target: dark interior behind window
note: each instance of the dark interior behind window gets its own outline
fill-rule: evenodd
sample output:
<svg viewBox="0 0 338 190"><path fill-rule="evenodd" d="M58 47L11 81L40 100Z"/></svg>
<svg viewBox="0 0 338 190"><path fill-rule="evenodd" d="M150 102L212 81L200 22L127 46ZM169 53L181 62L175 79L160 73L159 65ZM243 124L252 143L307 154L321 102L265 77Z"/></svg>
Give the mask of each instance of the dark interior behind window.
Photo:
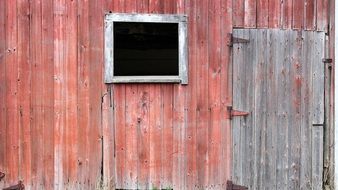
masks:
<svg viewBox="0 0 338 190"><path fill-rule="evenodd" d="M147 76L154 75L163 76L179 75L178 44L178 23L153 23L131 22L114 22L114 76Z"/></svg>

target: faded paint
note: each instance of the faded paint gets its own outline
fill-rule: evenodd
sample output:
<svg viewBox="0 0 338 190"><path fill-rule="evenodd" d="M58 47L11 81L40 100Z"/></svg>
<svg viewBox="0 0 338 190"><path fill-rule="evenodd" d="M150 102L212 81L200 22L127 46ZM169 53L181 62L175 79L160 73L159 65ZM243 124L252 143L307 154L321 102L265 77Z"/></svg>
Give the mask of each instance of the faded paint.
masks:
<svg viewBox="0 0 338 190"><path fill-rule="evenodd" d="M43 187L47 189L83 188L92 189L101 182L101 169L103 169L103 186L132 188L171 187L178 189L193 189L198 187L219 188L224 187L231 174L231 131L227 108L232 102L231 60L228 34L232 32L232 28L285 28L328 31L328 9L330 0L313 1L305 0L290 1L240 0L236 1L228 0L95 0L85 1L47 0L17 1L0 0L0 171L6 173L6 177L0 182L0 188L16 184L21 179L27 189L35 189ZM109 11L123 13L188 14L189 83L187 87L177 84L129 84L107 85L103 84L104 42L104 14Z"/></svg>

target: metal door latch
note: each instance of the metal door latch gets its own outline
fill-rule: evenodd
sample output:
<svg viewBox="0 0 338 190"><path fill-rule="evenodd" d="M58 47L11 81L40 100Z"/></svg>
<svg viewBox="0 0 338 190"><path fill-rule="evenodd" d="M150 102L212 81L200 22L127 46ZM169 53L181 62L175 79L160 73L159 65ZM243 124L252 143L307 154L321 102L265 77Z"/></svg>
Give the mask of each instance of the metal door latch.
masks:
<svg viewBox="0 0 338 190"><path fill-rule="evenodd" d="M249 112L241 111L237 110L234 110L232 106L227 106L227 107L229 114L229 118L231 119L236 116L247 116L251 113Z"/></svg>
<svg viewBox="0 0 338 190"><path fill-rule="evenodd" d="M234 184L233 183L232 181L227 181L227 186L226 190L248 190L248 187L243 186Z"/></svg>
<svg viewBox="0 0 338 190"><path fill-rule="evenodd" d="M249 43L250 41L249 39L245 39L236 37L234 37L232 33L229 33L228 36L228 41L227 45L230 47L234 46L233 45L233 44L240 43Z"/></svg>

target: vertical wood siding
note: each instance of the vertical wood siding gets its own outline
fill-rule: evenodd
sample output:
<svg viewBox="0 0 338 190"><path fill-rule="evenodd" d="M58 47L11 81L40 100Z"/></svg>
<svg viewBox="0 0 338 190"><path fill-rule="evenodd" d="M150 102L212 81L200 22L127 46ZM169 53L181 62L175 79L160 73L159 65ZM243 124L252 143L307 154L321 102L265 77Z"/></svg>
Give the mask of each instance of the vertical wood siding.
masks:
<svg viewBox="0 0 338 190"><path fill-rule="evenodd" d="M100 185L109 188L171 188L180 189L209 188L224 188L225 182L231 175L232 140L229 116L226 107L232 104L232 75L231 52L228 35L234 28L274 28L328 31L330 0L288 0L284 1L246 0L113 0L0 0L0 171L6 172L6 177L0 183L0 188L9 186L23 180L27 189L58 189L75 188L92 189ZM104 13L110 12L187 14L189 22L189 84L185 86L177 84L129 84L107 85L103 83L103 49ZM266 78L260 80L261 84L274 82ZM263 172L257 185L265 183ZM278 118L266 118L271 122L277 122ZM270 89L277 95L278 89ZM271 146L263 145L267 151ZM295 97L302 93L297 91ZM295 88L291 85L284 88Z"/></svg>
<svg viewBox="0 0 338 190"><path fill-rule="evenodd" d="M268 1L264 0L233 0L233 27L238 28L281 28L286 29L307 30L328 31L329 15L329 4L330 0L285 0L281 1L277 0Z"/></svg>
<svg viewBox="0 0 338 190"><path fill-rule="evenodd" d="M250 115L244 118L234 118L233 123L233 174L236 182L247 186L251 189L322 189L323 159L323 133L324 113L324 65L321 60L324 55L325 36L323 32L300 32L289 30L258 30L240 29L234 31L234 36L251 40L246 44L234 45L234 88L233 92L234 98L234 108L250 112Z"/></svg>

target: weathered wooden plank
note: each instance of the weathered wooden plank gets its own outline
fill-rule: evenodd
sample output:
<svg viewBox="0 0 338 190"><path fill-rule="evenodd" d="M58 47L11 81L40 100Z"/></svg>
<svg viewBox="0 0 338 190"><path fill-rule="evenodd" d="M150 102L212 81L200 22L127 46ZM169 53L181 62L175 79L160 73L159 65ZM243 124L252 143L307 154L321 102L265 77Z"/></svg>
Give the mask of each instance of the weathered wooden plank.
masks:
<svg viewBox="0 0 338 190"><path fill-rule="evenodd" d="M172 182L173 176L172 177L173 171L173 136L173 125L172 121L173 115L173 89L172 85L163 85L161 86L162 108L163 115L162 118L163 122L162 127L162 145L161 154L162 159L161 188L166 188L173 187L173 180Z"/></svg>
<svg viewBox="0 0 338 190"><path fill-rule="evenodd" d="M161 98L162 116L162 146L161 153L162 161L161 159L162 164L161 179L161 188L163 189L173 187L173 130L173 119L172 121L173 115L173 84L161 84L161 94L162 100ZM175 14L177 9L175 3L166 3L162 2L162 6L161 6L159 11L166 14ZM163 11L162 9L163 6Z"/></svg>
<svg viewBox="0 0 338 190"><path fill-rule="evenodd" d="M234 60L233 69L233 94L238 98L234 98L232 106L237 109L242 109L242 93L241 88L243 80L241 76L241 72L244 68L244 44L238 43L239 44L234 44L233 49L233 62ZM232 167L232 178L235 183L239 184L243 184L241 177L242 176L241 171L242 165L243 163L242 158L244 158L242 155L241 148L242 144L241 143L241 127L240 118L232 118L232 137L233 135L232 142L233 145L232 150L232 156L233 160ZM243 30L233 30L233 37L244 38Z"/></svg>
<svg viewBox="0 0 338 190"><path fill-rule="evenodd" d="M308 30L315 30L316 28L316 0L305 0L305 21L304 19L305 25L305 29Z"/></svg>
<svg viewBox="0 0 338 190"><path fill-rule="evenodd" d="M244 5L244 27L247 28L254 28L256 27L257 19L257 0L245 0Z"/></svg>
<svg viewBox="0 0 338 190"><path fill-rule="evenodd" d="M277 181L277 189L282 189L287 188L288 176L288 140L289 120L288 113L290 113L290 109L289 100L285 97L290 97L290 87L289 76L290 70L289 66L290 58L290 41L289 37L290 33L289 31L286 32L276 31L277 39L277 61L276 59L277 68L276 72L277 78L277 109L276 107L277 115L277 124L276 128L277 136L277 161L276 165L277 169L276 173Z"/></svg>
<svg viewBox="0 0 338 190"><path fill-rule="evenodd" d="M300 178L299 180L300 173L300 169L298 166L302 163L300 162L301 138L301 102L302 96L301 92L302 78L303 45L302 34L301 32L290 32L290 38L291 48L290 54L291 58L290 63L290 76L289 74L290 82L290 87L291 93L289 97L290 107L289 120L288 141L289 145L289 149L288 153L289 157L288 161L289 161L288 185L288 189L300 189Z"/></svg>
<svg viewBox="0 0 338 190"><path fill-rule="evenodd" d="M281 1L269 1L268 10L268 12L269 28L280 28L281 26Z"/></svg>
<svg viewBox="0 0 338 190"><path fill-rule="evenodd" d="M265 142L266 151L264 156L266 160L265 171L266 171L265 175L265 179L268 183L264 185L266 189L274 189L276 186L276 161L277 157L276 153L277 153L276 149L277 145L277 134L276 130L277 122L277 116L276 112L277 110L276 106L277 88L277 78L275 73L277 72L277 48L279 44L273 42L278 42L278 37L273 30L267 30L267 41L268 47L267 57L268 61L267 68L267 88L266 86L267 94L267 110L266 123L267 127L266 132Z"/></svg>
<svg viewBox="0 0 338 190"><path fill-rule="evenodd" d="M312 132L311 134L312 125L311 120L312 122L312 113L308 111L312 109L313 104L311 99L313 89L312 88L312 63L311 56L313 53L313 32L306 32L303 37L304 39L304 44L303 53L304 57L302 57L302 80L303 82L301 88L302 99L301 104L301 163L302 167L300 169L300 189L308 189L312 188L311 169L311 152L309 151L311 148L311 140Z"/></svg>
<svg viewBox="0 0 338 190"><path fill-rule="evenodd" d="M197 177L197 169L196 140L197 142L196 135L196 121L197 119L196 114L196 110L197 100L195 95L197 86L196 81L197 77L196 73L197 69L197 46L196 35L197 31L196 20L196 13L197 5L196 1L186 1L186 4L188 16L188 20L189 26L188 24L189 38L189 75L188 73L190 83L187 92L187 104L188 108L186 138L187 136L186 147L186 188L191 189L195 188Z"/></svg>
<svg viewBox="0 0 338 190"><path fill-rule="evenodd" d="M115 138L114 136L116 147L115 153L116 157L116 188L124 188L125 184L126 171L125 170L125 155L126 141L125 137L126 133L125 128L125 121L126 115L125 108L126 102L125 95L125 85L119 86L115 85L114 88L114 118Z"/></svg>
<svg viewBox="0 0 338 190"><path fill-rule="evenodd" d="M148 13L149 11L149 0L140 0L139 4L138 2L137 5L137 12L140 13Z"/></svg>
<svg viewBox="0 0 338 190"><path fill-rule="evenodd" d="M316 13L317 18L316 16L317 27L317 31L323 31L327 32L328 31L329 9L329 0L317 0L316 2L316 6L317 10Z"/></svg>
<svg viewBox="0 0 338 190"><path fill-rule="evenodd" d="M282 27L283 29L287 29L291 28L292 24L292 18L293 11L292 7L293 3L293 0L283 0L281 4L281 21Z"/></svg>
<svg viewBox="0 0 338 190"><path fill-rule="evenodd" d="M54 131L54 189L64 189L64 181L65 179L63 165L63 157L64 159L63 151L64 141L63 137L64 135L65 117L65 113L63 108L64 104L63 97L64 99L64 79L65 81L64 64L66 55L65 54L65 30L64 26L65 20L65 4L64 0L54 1L54 39L55 37L54 44L54 93L54 126L55 124Z"/></svg>
<svg viewBox="0 0 338 190"><path fill-rule="evenodd" d="M66 168L64 168L67 172L66 176L69 180L68 187L71 188L75 188L75 184L77 173L77 147L76 143L78 142L77 131L78 122L77 115L77 74L78 70L77 59L77 1L66 1L66 11L67 17L65 31L66 29L66 50L65 52L67 56L66 58L65 67L66 71L65 76L65 116L66 114L65 121L66 132L65 139L66 144L65 149L65 154L67 159L64 159L65 164Z"/></svg>
<svg viewBox="0 0 338 190"><path fill-rule="evenodd" d="M152 98L150 97L152 103L150 106L151 110L150 111L150 168L150 182L152 185L152 187L158 188L162 188L162 180L161 178L162 168L162 145L164 142L162 137L163 133L163 125L162 120L165 115L163 115L162 102L163 104L162 84L155 84L153 87L153 93L155 97ZM160 1L159 3L155 3L156 9L155 13L166 14L164 7L164 2ZM150 9L153 5L150 1L149 5ZM169 4L173 4L172 2Z"/></svg>
<svg viewBox="0 0 338 190"><path fill-rule="evenodd" d="M312 141L312 152L311 150L312 156L311 170L312 176L311 175L312 184L312 189L314 189L318 190L323 189L323 134L324 136L323 130L323 126L314 126L312 129L312 137L311 135Z"/></svg>
<svg viewBox="0 0 338 190"><path fill-rule="evenodd" d="M126 104L126 88L124 84L111 85L113 108L112 114L113 116L113 123L110 124L113 129L113 135L112 139L114 144L114 153L113 151L114 159L114 165L112 168L110 181L113 181L109 185L115 188L124 188L124 177L125 177L124 173L125 161L124 163L125 155L125 148L126 150L125 143L126 141L125 136L125 132L126 112L125 108ZM125 11L125 1L123 0L112 1L112 12L117 12L117 13Z"/></svg>
<svg viewBox="0 0 338 190"><path fill-rule="evenodd" d="M164 12L167 14L175 14L177 11L177 7L175 2L171 2L169 3L165 1L160 1L160 2L163 7Z"/></svg>
<svg viewBox="0 0 338 190"><path fill-rule="evenodd" d="M197 51L197 60L198 60L196 69L197 81L196 80L197 86L196 92L197 100L197 127L197 132L196 136L197 140L197 179L196 183L197 187L201 189L206 188L206 186L209 182L208 170L209 168L209 163L207 155L208 153L208 129L209 125L208 120L209 120L208 97L208 70L209 64L208 53L209 55L208 46L208 37L207 32L208 20L209 8L208 1L201 0L196 2L197 4L197 8L196 12L197 16L197 46L199 47Z"/></svg>
<svg viewBox="0 0 338 190"><path fill-rule="evenodd" d="M160 85L156 85L151 85L151 90L149 96L150 100L149 121L149 131L150 141L149 145L150 150L149 165L149 178L150 188L160 188L161 186L161 181L160 177L161 169L161 153L160 155L162 143L161 138L162 133L161 118L162 115L161 110L161 96L160 89L161 91Z"/></svg>
<svg viewBox="0 0 338 190"><path fill-rule="evenodd" d="M54 80L54 73L53 69L54 65L54 35L53 31L54 29L52 25L54 15L53 14L53 1L43 1L41 7L41 14L42 18L41 29L42 27L41 49L42 57L41 57L43 73L38 73L43 75L43 87L42 89L43 107L42 118L43 116L42 127L42 137L43 149L42 154L44 163L43 174L44 188L49 189L53 189L54 171L54 118L54 86L53 88ZM75 140L72 145L75 146L76 142ZM76 92L76 85L73 86ZM72 54L76 57L76 53Z"/></svg>
<svg viewBox="0 0 338 190"><path fill-rule="evenodd" d="M268 2L270 1L262 0L257 0L257 10L259 11L256 11L257 17L257 27L260 28L266 28L268 27L269 19L268 21L269 17L268 10L269 10L269 6Z"/></svg>
<svg viewBox="0 0 338 190"><path fill-rule="evenodd" d="M4 171L4 172L7 171L6 157L7 157L5 153L6 147L6 105L7 107L6 98L6 53L7 55L6 46L6 1L4 0L0 0L0 53L0 106L0 139L4 139L0 142L0 169ZM1 185L5 185L3 180L0 184Z"/></svg>
<svg viewBox="0 0 338 190"><path fill-rule="evenodd" d="M137 153L138 149L137 124L137 111L136 113L137 107L137 85L132 85L130 86L126 86L125 99L126 119L125 123L126 127L126 132L125 136L126 144L126 154L125 167L122 169L126 170L126 182L124 186L124 188L133 189L137 188L137 160L138 156Z"/></svg>
<svg viewBox="0 0 338 190"><path fill-rule="evenodd" d="M89 6L88 1L84 1L78 0L78 38L77 57L78 55L77 63L78 67L77 80L77 89L78 91L77 96L78 110L77 114L78 120L78 149L77 153L79 166L77 171L78 181L84 189L87 180L89 176L88 174L89 168L89 151L88 147L90 142L88 141L90 126L90 106L89 102L90 96L89 89L90 85L89 70L89 44ZM104 162L104 174L107 178L111 178L110 166L109 162L109 158L105 157ZM104 154L104 156L109 156L113 155L113 148L108 150L109 154ZM108 133L107 136L113 136L113 133ZM107 143L110 141L106 140L103 142ZM110 126L112 129L114 128Z"/></svg>
<svg viewBox="0 0 338 190"><path fill-rule="evenodd" d="M314 46L311 62L313 70L312 77L312 89L313 87L312 96L312 102L316 102L313 106L313 111L312 109L313 114L312 123L315 124L323 124L324 122L324 68L324 64L321 59L325 57L324 52L325 39L325 35L322 31L321 33L314 33L313 42L314 42L313 46Z"/></svg>
<svg viewBox="0 0 338 190"><path fill-rule="evenodd" d="M243 27L244 25L245 3L244 5L245 0L233 0L233 13L232 18L233 26L236 27Z"/></svg>
<svg viewBox="0 0 338 190"><path fill-rule="evenodd" d="M104 92L102 99L102 133L103 143L102 147L103 151L102 170L102 183L101 187L104 189L113 189L115 180L115 159L114 155L115 151L114 140L115 137L114 132L115 132L114 125L114 120L113 103L112 101L113 97L112 86L102 83L102 92ZM79 167L78 171L84 171L85 167L82 167L82 159L80 164L79 162ZM79 152L82 151L82 155L84 155L85 150L79 150ZM80 178L82 181L82 176L79 174ZM82 186L80 182L80 187ZM102 71L104 70L102 67Z"/></svg>
<svg viewBox="0 0 338 190"><path fill-rule="evenodd" d="M90 109L90 120L89 141L90 143L88 148L90 153L89 158L89 181L88 188L92 189L100 183L101 179L101 174L102 148L102 143L101 120L102 115L101 109L102 97L102 93L100 89L102 81L97 79L102 79L103 52L104 51L97 51L103 48L103 38L98 37L103 34L103 24L102 20L103 16L103 0L94 0L89 2L89 17L91 18L89 21L89 33L95 35L90 35L89 41L90 47L90 53L89 57L90 67L89 71L90 85L89 95Z"/></svg>
<svg viewBox="0 0 338 190"><path fill-rule="evenodd" d="M220 61L221 67L220 66L221 94L221 149L221 158L219 166L220 173L221 187L223 190L226 186L226 182L231 178L231 153L232 142L231 124L228 113L227 106L232 104L232 74L232 70L231 51L230 47L225 45L221 45ZM225 7L221 9L221 44L227 44L229 39L229 35L232 31L232 19L227 18L231 18L232 12L232 0L227 0L225 1L221 1L221 7Z"/></svg>
<svg viewBox="0 0 338 190"><path fill-rule="evenodd" d="M185 126L185 112L184 114L185 98L184 87L180 85L175 85L173 91L173 153L174 151L173 160L173 188L176 188L180 189L184 188L185 179L184 150L185 152L184 146Z"/></svg>
<svg viewBox="0 0 338 190"><path fill-rule="evenodd" d="M18 99L20 107L19 110L20 114L19 121L20 133L20 137L19 172L19 178L27 182L27 189L31 181L31 145L30 122L30 99L31 101L30 92L30 80L31 70L29 62L30 58L29 52L30 42L29 34L30 28L30 15L29 2L25 1L17 1L18 19L18 59L18 75L19 79L18 84ZM0 64L3 65L1 61L3 61L0 55ZM0 46L0 52L5 52ZM0 92L3 88L0 83ZM1 124L1 118L0 123L1 127L6 126ZM1 136L0 134L0 139L5 139ZM54 101L52 97L50 101ZM0 145L0 149L4 150ZM2 27L1 20L0 20L0 24ZM0 97L2 96L1 92L0 93ZM0 112L0 118L2 115ZM2 31L0 31L0 34L1 35ZM1 77L0 75L0 80L2 80ZM0 155L2 154L0 150ZM50 150L53 151L53 148ZM1 40L2 36L0 36ZM1 97L0 100L1 103Z"/></svg>
<svg viewBox="0 0 338 190"><path fill-rule="evenodd" d="M43 113L44 99L42 94L45 83L44 78L44 74L42 60L42 34L43 32L41 27L42 23L41 0L36 0L31 3L32 16L31 31L31 52L32 74L31 92L32 96L31 108L32 114L31 122L32 134L32 175L36 177L32 183L32 189L36 189L43 188L44 185L43 180L43 172L44 168L43 155L43 117Z"/></svg>
<svg viewBox="0 0 338 190"><path fill-rule="evenodd" d="M249 39L250 41L249 43L244 45L244 61L243 65L244 69L243 72L247 74L243 77L241 89L242 94L241 98L242 102L242 106L240 110L251 112L253 107L254 99L254 82L255 68L257 63L255 50L256 44L256 30L244 30L243 35L245 39ZM253 124L254 118L252 114L251 114L244 118L240 118L241 126L241 141L243 144L241 151L243 156L243 161L241 170L242 174L242 184L251 188L253 183L252 182L252 178L244 174L253 172L253 165L254 157L249 155L253 155L253 131L254 127ZM238 109L235 106L234 109Z"/></svg>
<svg viewBox="0 0 338 190"><path fill-rule="evenodd" d="M114 6L114 2L116 1L112 0L105 0L105 4L103 5L104 7L104 13L113 12ZM82 10L80 9L79 9L80 11Z"/></svg>
<svg viewBox="0 0 338 190"><path fill-rule="evenodd" d="M220 184L220 175L219 171L220 155L221 131L221 115L220 106L221 94L220 68L221 26L221 17L220 12L221 2L216 0L210 0L209 3L208 28L208 37L209 43L208 47L209 55L208 82L209 93L208 94L208 106L210 113L209 119L208 136L208 146L209 176L209 183L207 188L219 188L218 184Z"/></svg>
<svg viewBox="0 0 338 190"><path fill-rule="evenodd" d="M266 111L266 101L267 93L266 88L267 78L266 74L267 62L267 51L266 47L268 47L267 40L267 30L258 30L256 36L256 46L254 47L257 51L256 62L256 70L254 78L254 89L255 91L253 108L254 125L253 123L254 135L254 153L255 157L254 162L254 177L252 187L255 189L263 189L265 183L265 172L264 168L266 164L266 158L263 156L266 150L266 146L264 143L266 139Z"/></svg>
<svg viewBox="0 0 338 190"><path fill-rule="evenodd" d="M331 122L327 122L328 126L330 126L324 129L326 134L326 130L328 130L329 135L323 137L329 137L329 143L330 145L334 144L335 140L335 133L336 135L335 128L334 117L335 119L336 115L334 112L334 108L336 104L334 103L335 99L334 93L336 93L334 89L334 83L335 77L331 77L335 74L332 73L332 71L328 64L327 67L326 65L328 73L331 73L331 75L326 75L331 78L327 78L330 82L326 84L331 87L329 93L325 97L329 105L325 108L329 111L327 111L326 119L327 119ZM334 160L335 154L334 152L338 149L331 147L333 146L328 146L329 148L329 160L328 175L323 174L325 175L323 176L328 176L328 180L324 178L324 182L325 180L327 185L324 186L331 188L334 188L335 180L338 179L336 174L335 174L337 170L337 165L334 165ZM336 23L334 18L336 15L331 13L335 13L335 2L333 1L329 1L328 4L328 32L331 34L335 33L335 23ZM335 51L336 43L334 39L335 39L335 35L329 35L327 44L328 48L325 50L329 50L327 52L328 57L334 57L333 61L335 62ZM330 94L329 98L328 96L329 94ZM336 169L331 169L334 168Z"/></svg>
<svg viewBox="0 0 338 190"><path fill-rule="evenodd" d="M186 130L186 87L180 84L175 84L173 88L173 115L173 142L174 150L176 146L178 153L173 155L173 188L184 189L186 180L186 174L185 155L185 144L186 140L185 136ZM178 0L176 3L177 14L185 14L185 0Z"/></svg>
<svg viewBox="0 0 338 190"><path fill-rule="evenodd" d="M311 101L315 103L312 108L312 125L320 124L324 124L324 89L325 85L324 81L325 65L321 61L320 57L325 57L324 53L325 43L325 36L324 31L320 33L314 33L314 42L313 47L314 45L314 51L312 55L312 67L313 71L312 76L312 96ZM323 149L323 145L324 131L323 126L314 126L312 129L312 163L311 168L313 189L322 189L323 181Z"/></svg>
<svg viewBox="0 0 338 190"><path fill-rule="evenodd" d="M160 8L160 4L161 4L160 0L149 0L149 13L158 13Z"/></svg>
<svg viewBox="0 0 338 190"><path fill-rule="evenodd" d="M7 174L6 175L6 179L7 183L14 183L18 177L19 173L19 137L19 125L18 116L19 112L18 101L18 94L17 96L18 88L18 78L17 45L17 7L17 2L11 1L6 3L5 9L6 17L5 23L6 37L6 47L7 51L5 65L6 104L6 122L5 126L7 130L6 131L6 147L5 149Z"/></svg>
<svg viewBox="0 0 338 190"><path fill-rule="evenodd" d="M292 28L295 29L303 29L304 27L304 6L305 0L296 0L298 1L293 1L293 14L292 21L293 19Z"/></svg>
<svg viewBox="0 0 338 190"><path fill-rule="evenodd" d="M147 85L139 85L138 88L138 143L138 174L137 172L138 180L138 187L139 189L150 188L148 183L149 175L149 146L150 142L149 135L149 111L150 107L149 86Z"/></svg>

